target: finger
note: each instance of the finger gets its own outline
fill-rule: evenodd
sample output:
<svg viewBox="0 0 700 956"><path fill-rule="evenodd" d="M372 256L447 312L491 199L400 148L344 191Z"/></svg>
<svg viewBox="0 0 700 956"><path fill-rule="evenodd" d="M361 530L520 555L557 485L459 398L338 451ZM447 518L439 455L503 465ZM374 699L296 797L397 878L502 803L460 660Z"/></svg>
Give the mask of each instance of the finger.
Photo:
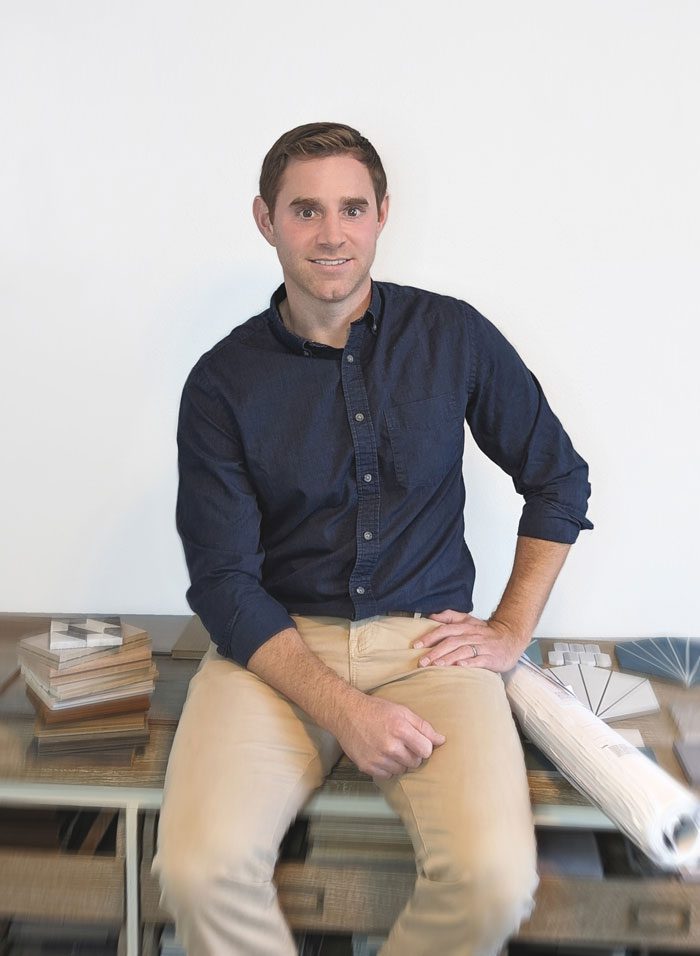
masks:
<svg viewBox="0 0 700 956"><path fill-rule="evenodd" d="M390 747L387 748L379 759L383 761L386 760L396 762L404 769L413 768L421 763L423 758L422 753L414 752L405 732L401 735L404 739L398 738L393 741ZM428 740L424 738L423 739L432 752L432 746ZM417 734L418 732L413 730L413 728L409 728L410 732Z"/></svg>
<svg viewBox="0 0 700 956"><path fill-rule="evenodd" d="M448 637L457 636L468 636L471 634L482 634L483 628L477 627L479 626L465 620L465 622L450 624L444 624L423 635L412 644L413 648L428 647L433 646Z"/></svg>
<svg viewBox="0 0 700 956"><path fill-rule="evenodd" d="M435 666L450 666L459 663L477 659L484 656L484 650L477 645L467 644L445 653L434 661ZM478 653L473 653L476 646Z"/></svg>
<svg viewBox="0 0 700 956"><path fill-rule="evenodd" d="M504 666L500 660L490 655L480 655L478 657L465 660L459 660L455 666L459 666L471 668L481 668L493 671L499 673L510 668Z"/></svg>
<svg viewBox="0 0 700 956"><path fill-rule="evenodd" d="M445 742L445 736L439 732L427 721L410 711L413 727L424 737L428 739L433 745L440 745Z"/></svg>
<svg viewBox="0 0 700 956"><path fill-rule="evenodd" d="M429 619L442 621L449 623L455 620L455 615L459 612L456 612L450 609L446 609L446 610L428 615Z"/></svg>
<svg viewBox="0 0 700 956"><path fill-rule="evenodd" d="M399 761L389 757L385 757L381 759L378 759L375 765L375 770L373 776L387 775L385 778L402 774L406 769Z"/></svg>
<svg viewBox="0 0 700 956"><path fill-rule="evenodd" d="M424 667L437 662L441 658L445 655L461 647L464 647L469 638L465 638L461 635L446 638L437 645L430 651L418 660L418 666Z"/></svg>
<svg viewBox="0 0 700 956"><path fill-rule="evenodd" d="M411 758L426 759L432 754L433 748L433 741L427 735L412 727L408 727L405 731L404 736L404 743Z"/></svg>
<svg viewBox="0 0 700 956"><path fill-rule="evenodd" d="M430 619L441 624L462 624L467 623L471 620L479 620L464 612L459 612L451 610L442 611L426 616Z"/></svg>
<svg viewBox="0 0 700 956"><path fill-rule="evenodd" d="M507 671L512 670L515 665L510 662L510 659L492 655L481 655L469 661L460 661L458 662L461 667L483 667L497 674L503 674Z"/></svg>
<svg viewBox="0 0 700 956"><path fill-rule="evenodd" d="M413 770L421 766L425 758L420 754L414 752L407 743L402 749L402 753L395 753L391 756L401 764L403 770ZM432 744L430 748L432 750Z"/></svg>
<svg viewBox="0 0 700 956"><path fill-rule="evenodd" d="M379 769L374 771L370 771L370 775L372 776L373 780L387 780L391 779L395 775L390 772Z"/></svg>

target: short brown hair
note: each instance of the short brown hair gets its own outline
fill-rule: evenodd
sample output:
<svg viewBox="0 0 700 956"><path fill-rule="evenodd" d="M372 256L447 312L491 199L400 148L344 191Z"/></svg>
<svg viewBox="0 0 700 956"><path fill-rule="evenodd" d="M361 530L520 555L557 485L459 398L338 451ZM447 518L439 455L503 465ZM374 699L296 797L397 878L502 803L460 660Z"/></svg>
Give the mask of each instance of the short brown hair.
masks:
<svg viewBox="0 0 700 956"><path fill-rule="evenodd" d="M372 180L378 210L385 196L387 188L386 176L379 156L372 144L355 129L344 124L325 122L320 122L299 126L283 134L275 143L266 155L262 165L259 184L260 195L266 204L272 218L277 197L281 187L282 176L289 159L307 159L338 155L349 154L366 166Z"/></svg>

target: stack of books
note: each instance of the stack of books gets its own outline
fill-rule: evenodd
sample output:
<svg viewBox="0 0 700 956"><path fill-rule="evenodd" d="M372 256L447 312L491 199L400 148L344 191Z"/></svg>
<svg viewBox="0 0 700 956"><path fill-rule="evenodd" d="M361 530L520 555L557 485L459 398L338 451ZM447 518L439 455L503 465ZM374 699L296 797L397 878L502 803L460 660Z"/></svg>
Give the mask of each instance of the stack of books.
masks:
<svg viewBox="0 0 700 956"><path fill-rule="evenodd" d="M128 753L147 742L149 735L147 714L157 672L152 661L151 642L147 631L110 619L83 619L52 620L48 632L22 638L19 647L19 660L28 695L37 713L34 744L38 754L71 754L95 752Z"/></svg>
<svg viewBox="0 0 700 956"><path fill-rule="evenodd" d="M365 867L415 870L415 855L409 836L400 820L388 819L365 819L359 828L355 818L335 817L326 814L322 817L314 818L309 822L308 839L309 850L305 862L314 865L325 865L330 864L348 866L360 863Z"/></svg>

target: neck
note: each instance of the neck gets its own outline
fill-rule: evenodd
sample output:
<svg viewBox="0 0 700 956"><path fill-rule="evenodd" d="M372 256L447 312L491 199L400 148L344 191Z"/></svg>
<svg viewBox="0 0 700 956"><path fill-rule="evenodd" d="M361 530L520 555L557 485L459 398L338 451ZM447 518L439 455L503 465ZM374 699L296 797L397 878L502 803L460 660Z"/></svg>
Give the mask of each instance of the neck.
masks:
<svg viewBox="0 0 700 956"><path fill-rule="evenodd" d="M346 343L350 324L365 314L371 300L371 285L368 281L366 290L361 290L360 295L355 297L355 301L350 303L345 300L339 303L308 300L305 296L296 294L293 287L287 286L287 298L282 301L279 310L284 323L290 330L300 337L342 349Z"/></svg>

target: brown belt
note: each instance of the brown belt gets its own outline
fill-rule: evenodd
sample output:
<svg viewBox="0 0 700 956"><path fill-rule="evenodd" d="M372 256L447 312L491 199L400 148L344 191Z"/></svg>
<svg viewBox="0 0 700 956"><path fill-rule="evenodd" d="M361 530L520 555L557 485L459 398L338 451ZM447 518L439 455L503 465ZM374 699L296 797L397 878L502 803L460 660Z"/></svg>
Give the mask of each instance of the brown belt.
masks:
<svg viewBox="0 0 700 956"><path fill-rule="evenodd" d="M416 618L427 617L422 612L418 611L389 611L385 612L385 616L398 616L405 617Z"/></svg>

